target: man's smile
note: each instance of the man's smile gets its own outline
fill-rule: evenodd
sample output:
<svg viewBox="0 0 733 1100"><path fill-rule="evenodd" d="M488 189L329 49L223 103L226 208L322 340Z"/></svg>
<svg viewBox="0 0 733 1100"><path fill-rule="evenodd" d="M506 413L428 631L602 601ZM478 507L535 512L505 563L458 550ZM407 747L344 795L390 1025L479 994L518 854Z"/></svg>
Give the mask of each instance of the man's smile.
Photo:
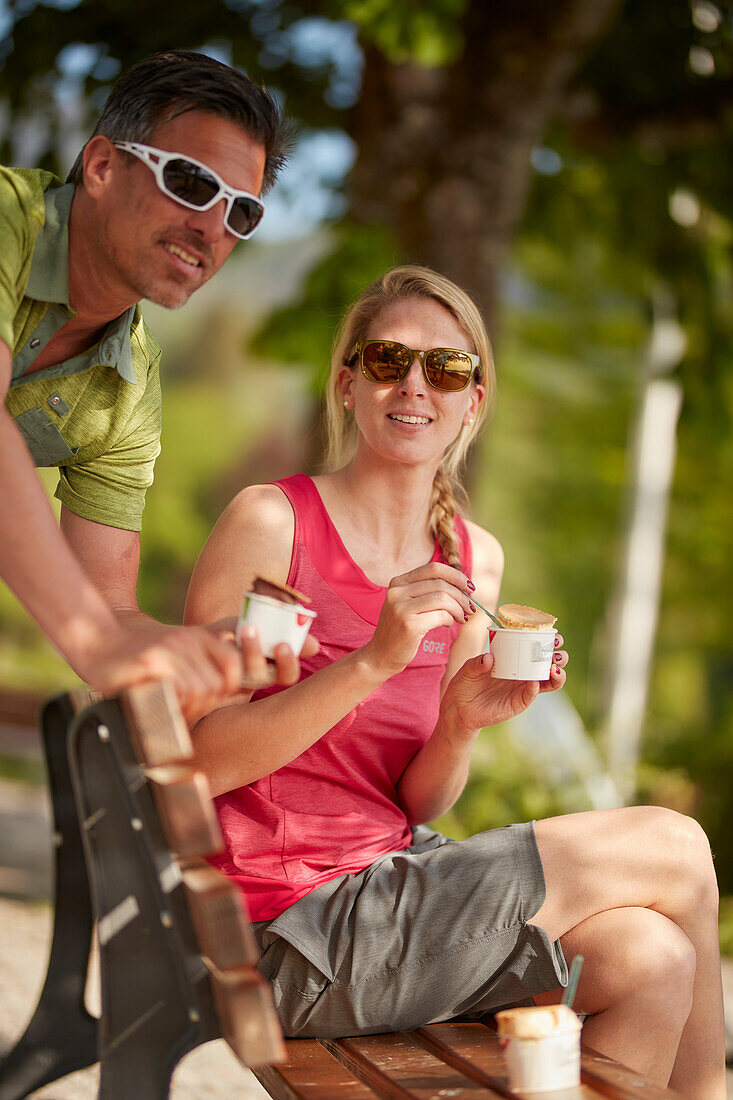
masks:
<svg viewBox="0 0 733 1100"><path fill-rule="evenodd" d="M203 258L185 246L174 242L166 241L161 242L168 253L180 259L185 265L195 268L201 268L205 267Z"/></svg>

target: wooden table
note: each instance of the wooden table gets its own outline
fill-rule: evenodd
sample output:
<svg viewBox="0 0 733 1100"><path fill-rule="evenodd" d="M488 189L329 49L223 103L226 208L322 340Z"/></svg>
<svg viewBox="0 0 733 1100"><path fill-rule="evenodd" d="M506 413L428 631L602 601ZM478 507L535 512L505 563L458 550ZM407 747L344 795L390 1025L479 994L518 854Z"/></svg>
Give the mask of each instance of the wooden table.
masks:
<svg viewBox="0 0 733 1100"><path fill-rule="evenodd" d="M434 1100L451 1097L460 1100L524 1100L597 1100L602 1097L612 1100L671 1100L679 1094L646 1082L639 1074L600 1054L585 1049L582 1059L582 1084L578 1087L544 1093L514 1093L509 1090L503 1055L496 1033L480 1023L447 1023L426 1026L410 1032L336 1040L290 1040L286 1041L287 1063L253 1070L259 1081L275 1100L374 1100L374 1096L388 1100Z"/></svg>

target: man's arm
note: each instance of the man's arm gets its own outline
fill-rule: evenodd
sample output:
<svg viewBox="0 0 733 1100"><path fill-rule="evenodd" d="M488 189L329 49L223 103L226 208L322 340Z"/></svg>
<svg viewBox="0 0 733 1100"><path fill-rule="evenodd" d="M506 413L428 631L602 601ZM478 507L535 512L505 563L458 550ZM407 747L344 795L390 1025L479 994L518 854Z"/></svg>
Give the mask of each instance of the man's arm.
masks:
<svg viewBox="0 0 733 1100"><path fill-rule="evenodd" d="M139 615L147 619L140 610L137 601L137 584L140 560L140 536L138 532L113 527L82 518L62 504L60 528L81 567L108 604L118 614Z"/></svg>
<svg viewBox="0 0 733 1100"><path fill-rule="evenodd" d="M76 554L82 545L81 528L66 517L67 534L71 527L73 547L59 527L24 442L4 404L11 378L12 364L10 349L0 340L0 466L3 488L0 498L0 574L57 649L84 681L105 694L144 680L166 678L173 681L187 717L194 718L206 712L223 697L238 691L242 673L241 659L235 647L205 630L195 631L169 627L170 634L159 624L150 622L150 629L125 629ZM119 555L113 553L101 564L107 553L99 541L80 552L84 564L91 568L94 560L108 578L117 568L121 580L112 590L127 601L132 593L133 611L137 607L134 597L138 558L137 538L123 536L118 544Z"/></svg>
<svg viewBox="0 0 733 1100"><path fill-rule="evenodd" d="M82 678L87 679L92 652L102 638L117 631L118 625L113 613L84 572L61 533L24 441L4 405L11 379L12 360L9 348L0 340L0 455L3 489L0 499L0 574L52 642Z"/></svg>

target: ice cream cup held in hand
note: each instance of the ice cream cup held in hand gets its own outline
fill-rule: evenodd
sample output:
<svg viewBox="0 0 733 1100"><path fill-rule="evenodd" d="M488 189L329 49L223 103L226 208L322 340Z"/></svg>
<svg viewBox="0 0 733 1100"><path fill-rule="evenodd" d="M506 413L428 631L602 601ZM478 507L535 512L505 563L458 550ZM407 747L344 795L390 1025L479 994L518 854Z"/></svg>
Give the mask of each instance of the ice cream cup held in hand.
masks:
<svg viewBox="0 0 733 1100"><path fill-rule="evenodd" d="M528 630L505 628L501 630L490 630L484 651L493 653L494 661L491 676L502 679L547 681L550 675L555 647L556 629Z"/></svg>
<svg viewBox="0 0 733 1100"><path fill-rule="evenodd" d="M286 603L279 600L252 592L245 593L241 614L237 624L237 641L239 638L242 627L246 625L256 628L263 654L268 658L274 658L274 650L277 645L283 643L288 644L296 655L300 654L309 629L317 613L298 603Z"/></svg>
<svg viewBox="0 0 733 1100"><path fill-rule="evenodd" d="M518 1092L544 1092L575 1087L580 1084L580 1043L581 1023L576 1014L566 1005L518 1008L497 1013L497 1023L511 1090Z"/></svg>

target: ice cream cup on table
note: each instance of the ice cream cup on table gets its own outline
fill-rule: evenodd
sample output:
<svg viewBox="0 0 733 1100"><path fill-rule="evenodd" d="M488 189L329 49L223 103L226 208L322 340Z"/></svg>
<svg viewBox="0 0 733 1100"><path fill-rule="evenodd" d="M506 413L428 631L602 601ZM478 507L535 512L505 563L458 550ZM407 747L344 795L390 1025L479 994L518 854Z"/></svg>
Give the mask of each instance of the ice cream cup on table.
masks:
<svg viewBox="0 0 733 1100"><path fill-rule="evenodd" d="M556 617L534 608L516 604L504 604L498 608L497 616L503 625L503 629L490 629L484 652L493 653L494 663L491 673L492 677L504 679L545 681L549 679L554 655L556 631L554 627Z"/></svg>
<svg viewBox="0 0 733 1100"><path fill-rule="evenodd" d="M498 1033L503 1050L511 1090L518 1092L544 1092L575 1087L580 1084L580 1045L581 1023L577 1015L567 1004L525 1007L501 1011L496 1014Z"/></svg>
<svg viewBox="0 0 733 1100"><path fill-rule="evenodd" d="M282 643L289 645L296 656L300 654L310 627L317 613L304 605L310 601L308 597L287 586L277 584L258 577L253 583L252 590L245 593L241 612L237 624L236 636L239 643L242 628L247 625L256 628L264 657L273 659L276 646Z"/></svg>

